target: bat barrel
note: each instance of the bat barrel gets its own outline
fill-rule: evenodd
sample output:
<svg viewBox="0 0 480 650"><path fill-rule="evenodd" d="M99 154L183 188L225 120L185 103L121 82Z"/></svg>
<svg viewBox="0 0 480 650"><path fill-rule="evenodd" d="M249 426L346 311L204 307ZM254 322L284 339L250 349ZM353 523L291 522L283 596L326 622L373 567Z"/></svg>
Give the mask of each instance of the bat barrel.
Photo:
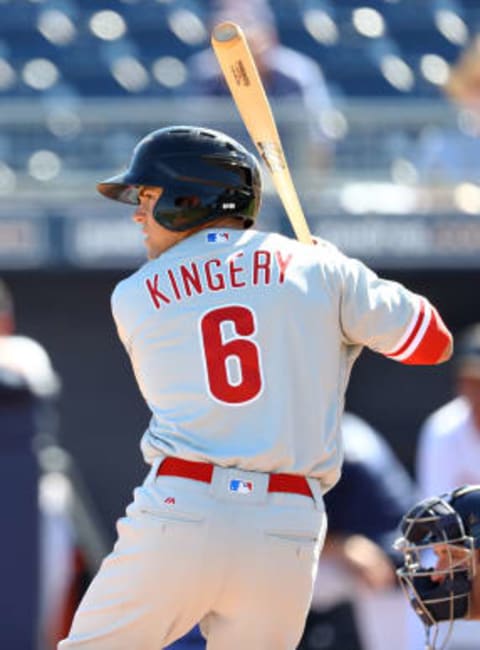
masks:
<svg viewBox="0 0 480 650"><path fill-rule="evenodd" d="M257 149L268 168L279 196L298 239L303 242L311 244L312 240L287 164L273 114L259 73L242 28L234 22L226 21L215 26L212 32L211 42L222 71L238 110Z"/></svg>

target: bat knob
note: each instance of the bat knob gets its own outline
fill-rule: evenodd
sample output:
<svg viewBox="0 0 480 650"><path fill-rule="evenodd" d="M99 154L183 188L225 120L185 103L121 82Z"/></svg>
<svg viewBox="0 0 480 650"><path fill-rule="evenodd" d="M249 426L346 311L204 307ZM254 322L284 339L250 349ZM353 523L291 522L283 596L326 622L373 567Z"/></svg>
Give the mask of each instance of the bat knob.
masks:
<svg viewBox="0 0 480 650"><path fill-rule="evenodd" d="M231 40L238 36L239 32L238 26L232 22L222 22L214 27L213 32L213 36L215 40L222 42L226 42Z"/></svg>

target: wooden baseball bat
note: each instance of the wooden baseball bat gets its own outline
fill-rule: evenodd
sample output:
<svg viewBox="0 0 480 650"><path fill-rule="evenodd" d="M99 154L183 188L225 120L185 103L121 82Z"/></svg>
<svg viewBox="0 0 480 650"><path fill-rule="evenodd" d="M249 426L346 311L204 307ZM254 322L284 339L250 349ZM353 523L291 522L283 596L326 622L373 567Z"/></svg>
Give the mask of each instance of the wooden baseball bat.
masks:
<svg viewBox="0 0 480 650"><path fill-rule="evenodd" d="M243 31L237 23L227 21L219 24L213 29L211 40L212 46L241 117L249 134L271 175L277 192L281 200L298 240L304 243L313 244L312 239L287 163L272 111L254 59Z"/></svg>

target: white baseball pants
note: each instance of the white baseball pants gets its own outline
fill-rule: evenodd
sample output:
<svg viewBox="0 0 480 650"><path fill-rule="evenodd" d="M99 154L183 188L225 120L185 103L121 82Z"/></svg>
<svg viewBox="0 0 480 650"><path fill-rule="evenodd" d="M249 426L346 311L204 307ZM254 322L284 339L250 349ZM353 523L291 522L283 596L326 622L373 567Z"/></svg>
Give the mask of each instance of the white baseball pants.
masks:
<svg viewBox="0 0 480 650"><path fill-rule="evenodd" d="M211 483L171 476L156 476L155 466L142 486L135 490L133 501L117 524L118 539L111 554L104 560L78 608L68 638L59 643L58 650L160 650L184 635L199 621L207 640L207 650L294 650L300 641L310 604L318 560L326 532L326 517L318 481L308 479L314 497L288 493L269 493L267 474L215 467Z"/></svg>

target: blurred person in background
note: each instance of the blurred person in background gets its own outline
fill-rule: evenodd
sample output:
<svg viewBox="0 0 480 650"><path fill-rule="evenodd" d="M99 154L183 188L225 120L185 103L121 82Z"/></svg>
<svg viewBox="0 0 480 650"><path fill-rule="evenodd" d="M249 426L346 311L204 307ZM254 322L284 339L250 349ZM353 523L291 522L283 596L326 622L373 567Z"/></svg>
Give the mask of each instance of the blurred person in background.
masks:
<svg viewBox="0 0 480 650"><path fill-rule="evenodd" d="M0 589L1 616L0 647L10 650L53 650L69 628L74 611L86 587L89 559L91 565L96 534L90 534L90 542L86 542L85 523L87 519L85 501L79 514L79 495L68 473L71 469L69 455L58 446L58 422L57 403L60 392L60 380L44 347L32 338L17 334L13 296L6 283L0 278L0 481L7 515L8 527L2 536L0 546L2 585ZM105 552L102 547L98 552L99 558Z"/></svg>
<svg viewBox="0 0 480 650"><path fill-rule="evenodd" d="M454 387L456 395L453 399L435 411L427 418L420 431L416 462L417 479L421 496L426 498L452 490L461 485L470 484L480 484L480 323L476 323L463 330L456 338L453 360ZM451 648L478 650L478 632L462 622L454 627L451 643ZM416 620L413 625L414 630L421 630L420 624ZM423 647L418 640L418 648Z"/></svg>
<svg viewBox="0 0 480 650"><path fill-rule="evenodd" d="M454 379L454 398L431 414L424 423L420 432L417 455L417 478L422 495L426 497L452 489L457 486L469 483L480 483L480 323L476 323L464 329L456 338L455 349L452 364Z"/></svg>
<svg viewBox="0 0 480 650"><path fill-rule="evenodd" d="M52 414L52 401L59 393L59 380L43 347L33 339L15 334L15 323L13 298L6 284L0 279L0 480L8 525L1 538L0 549L2 584L0 591L2 622L0 629L0 647L12 650L29 650L37 647L37 635L44 622L45 602L42 581L44 574L42 569L43 559L40 554L41 540L44 524L40 517L38 505L38 491L40 471L34 447L36 436L49 427Z"/></svg>
<svg viewBox="0 0 480 650"><path fill-rule="evenodd" d="M462 53L458 61L450 69L448 78L443 87L444 97L456 110L456 124L449 127L434 126L426 128L420 137L415 151L413 161L421 181L434 184L469 182L478 182L480 175L480 35L476 35Z"/></svg>
<svg viewBox="0 0 480 650"><path fill-rule="evenodd" d="M405 511L412 506L418 495L413 481L383 436L365 421L352 413L345 413L342 424L345 459L340 481L325 497L329 525L324 552L319 564L311 610L300 650L385 650L406 650L408 608L398 585L395 572L401 561L401 555L392 549L392 544L398 534L398 525Z"/></svg>
<svg viewBox="0 0 480 650"><path fill-rule="evenodd" d="M334 142L328 131L328 125L334 113L329 89L319 64L313 59L300 51L287 47L280 42L274 12L267 0L212 0L210 7L210 28L223 21L232 21L238 23L245 33L267 93L273 104L279 100L298 100L300 113L299 123L292 134L279 122L279 130L289 163L302 161L319 169L324 169L330 166ZM229 90L212 49L208 47L188 59L189 80L185 87L189 94L207 96L230 96ZM248 138L239 136L243 144L249 146ZM301 125L308 126L302 137Z"/></svg>
<svg viewBox="0 0 480 650"><path fill-rule="evenodd" d="M0 589L1 622L0 629L0 647L12 650L34 650L36 646L39 617L39 560L37 551L40 537L37 501L38 467L32 446L35 429L35 389L44 387L43 381L29 381L16 361L15 349L20 341L14 339L13 303L6 285L0 281L0 485L3 497L3 525L0 546L0 568L2 579ZM28 357L23 360L28 364Z"/></svg>

